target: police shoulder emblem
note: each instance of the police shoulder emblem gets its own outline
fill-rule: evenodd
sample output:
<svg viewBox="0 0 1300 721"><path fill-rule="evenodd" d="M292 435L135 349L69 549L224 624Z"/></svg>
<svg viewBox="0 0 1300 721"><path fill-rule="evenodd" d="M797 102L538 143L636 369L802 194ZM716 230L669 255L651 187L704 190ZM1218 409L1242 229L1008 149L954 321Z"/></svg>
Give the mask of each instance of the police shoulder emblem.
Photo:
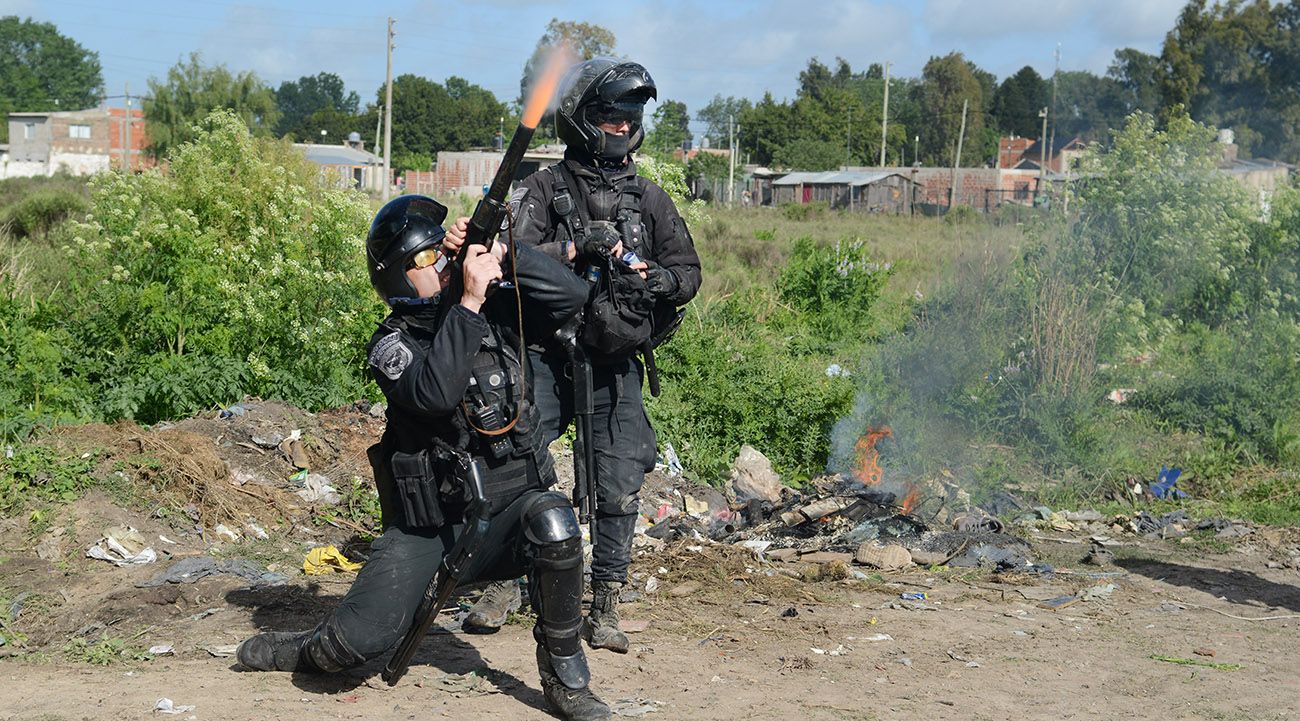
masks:
<svg viewBox="0 0 1300 721"><path fill-rule="evenodd" d="M520 218L520 210L523 200L527 197L529 189L526 187L519 187L513 191L507 200L507 204L509 211L507 215L502 218L501 231L506 231L512 217L517 223Z"/></svg>
<svg viewBox="0 0 1300 721"><path fill-rule="evenodd" d="M395 331L379 340L373 347L369 356L369 363L391 380L397 380L413 360L413 354L403 341L401 333Z"/></svg>

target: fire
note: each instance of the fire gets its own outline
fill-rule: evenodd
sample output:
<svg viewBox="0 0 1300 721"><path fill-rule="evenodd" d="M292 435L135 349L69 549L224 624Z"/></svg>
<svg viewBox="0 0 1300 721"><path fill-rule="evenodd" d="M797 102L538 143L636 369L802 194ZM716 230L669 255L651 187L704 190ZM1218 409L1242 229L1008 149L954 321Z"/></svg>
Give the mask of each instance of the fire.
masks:
<svg viewBox="0 0 1300 721"><path fill-rule="evenodd" d="M904 515L911 515L918 505L921 499L920 488L909 484L908 490L900 504L900 512Z"/></svg>
<svg viewBox="0 0 1300 721"><path fill-rule="evenodd" d="M886 437L892 437L893 433L891 428L887 426L869 427L866 433L859 438L855 446L856 468L856 476L863 483L870 486L877 486L881 484L883 473L879 463L880 455L876 446L879 441Z"/></svg>

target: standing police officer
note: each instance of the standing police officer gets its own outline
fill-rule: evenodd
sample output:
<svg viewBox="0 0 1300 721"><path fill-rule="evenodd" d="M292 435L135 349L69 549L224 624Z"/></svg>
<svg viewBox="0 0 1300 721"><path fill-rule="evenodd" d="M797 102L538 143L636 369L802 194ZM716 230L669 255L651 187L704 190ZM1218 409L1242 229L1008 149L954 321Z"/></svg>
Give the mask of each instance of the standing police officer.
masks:
<svg viewBox="0 0 1300 721"><path fill-rule="evenodd" d="M591 646L627 653L629 641L618 626L617 598L626 580L644 473L652 470L656 457L656 438L645 411L641 389L645 369L636 354L652 346L652 336L671 325L679 307L693 298L701 285L700 264L689 231L668 195L656 184L638 176L631 155L645 138L642 125L645 102L658 96L653 79L641 64L601 56L576 65L562 81L556 119L558 135L566 144L565 160L522 181L526 193L511 198L517 209L515 237L566 263L594 284L586 312L582 343L593 364L595 410L592 418L597 479L592 577L593 603L583 632ZM552 342L530 346L545 441L555 440L574 418L573 376L566 374L566 354ZM481 630L499 627L519 600L516 584L499 584L488 589L465 621L467 627Z"/></svg>
<svg viewBox="0 0 1300 721"><path fill-rule="evenodd" d="M531 398L532 380L518 334L549 334L582 308L587 288L565 268L528 247L470 246L463 268L463 292L459 298L444 297L456 269L443 246L446 208L430 198L408 194L386 204L374 219L366 244L372 284L392 309L370 341L368 355L371 371L388 401L387 424L381 443L370 449L383 512L384 533L372 543L372 554L338 608L315 629L300 633L263 632L244 641L236 652L241 665L254 670L333 672L360 664L391 649L409 628L424 591L462 532L467 499L461 486L464 467L477 465L492 517L465 579L504 579L528 573L531 601L539 611L534 631L537 661L545 697L564 718L585 721L609 718L609 708L588 689L589 673L580 641L582 578L581 533L567 496L547 489L555 482L553 464L538 428L538 411ZM503 261L522 299L522 320L516 312L516 294L503 288L488 299L488 284L503 277Z"/></svg>

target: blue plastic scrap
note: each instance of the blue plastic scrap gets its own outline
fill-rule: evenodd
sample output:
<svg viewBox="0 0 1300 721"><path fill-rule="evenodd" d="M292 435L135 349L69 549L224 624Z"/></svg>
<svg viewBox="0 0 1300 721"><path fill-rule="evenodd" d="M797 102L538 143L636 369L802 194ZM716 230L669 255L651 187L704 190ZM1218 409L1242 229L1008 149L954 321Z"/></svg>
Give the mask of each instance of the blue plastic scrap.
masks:
<svg viewBox="0 0 1300 721"><path fill-rule="evenodd" d="M1157 481L1149 486L1151 491L1156 498L1164 499L1188 497L1186 493L1176 488L1176 483L1182 472L1181 468L1162 466Z"/></svg>

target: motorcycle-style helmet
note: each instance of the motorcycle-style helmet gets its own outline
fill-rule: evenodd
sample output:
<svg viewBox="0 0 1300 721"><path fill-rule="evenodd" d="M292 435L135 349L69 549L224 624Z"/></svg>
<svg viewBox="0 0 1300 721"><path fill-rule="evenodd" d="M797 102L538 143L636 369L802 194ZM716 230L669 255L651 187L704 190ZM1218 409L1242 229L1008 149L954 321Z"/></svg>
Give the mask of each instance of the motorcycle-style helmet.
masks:
<svg viewBox="0 0 1300 721"><path fill-rule="evenodd" d="M381 297L390 305L417 300L419 293L406 277L407 265L417 253L441 243L446 233L442 226L449 209L428 196L419 195L403 195L384 205L373 220L366 242L367 264L372 285Z"/></svg>
<svg viewBox="0 0 1300 721"><path fill-rule="evenodd" d="M559 106L555 114L558 135L570 148L581 148L597 159L614 162L621 160L640 146L644 138L643 120L644 106L649 99L657 99L657 88L647 70L640 64L609 57L598 57L583 62L570 69L561 84ZM601 123L628 121L632 126L627 136L607 133L598 128Z"/></svg>

